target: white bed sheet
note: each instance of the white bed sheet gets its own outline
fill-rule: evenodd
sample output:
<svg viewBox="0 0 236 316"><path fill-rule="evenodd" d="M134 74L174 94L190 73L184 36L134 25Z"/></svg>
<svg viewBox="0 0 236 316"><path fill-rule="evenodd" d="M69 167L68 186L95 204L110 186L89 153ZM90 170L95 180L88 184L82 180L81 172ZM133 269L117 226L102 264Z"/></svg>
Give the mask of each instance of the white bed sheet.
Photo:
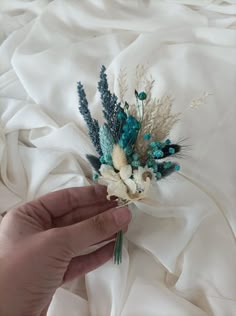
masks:
<svg viewBox="0 0 236 316"><path fill-rule="evenodd" d="M166 181L161 181L157 197L156 212L146 207L133 208L134 217L126 236L123 263L117 267L111 261L83 278L79 278L56 292L48 313L49 316L144 316L188 316L225 316L236 315L236 250L235 246L236 216L235 120L236 116L235 94L236 80L236 1L154 1L112 1L39 0L33 1L1 0L0 5L0 157L1 179L0 187L1 213L16 205L51 191L66 187L87 185L90 171L84 154L94 152L86 134L86 129L77 109L76 81L83 80L94 116L101 118L99 103L96 87L100 66L105 63L114 91L118 92L117 80L120 68L126 68L130 92L126 97L131 100L135 82L135 67L139 64L148 64L150 72L156 81L154 92L157 97L170 93L175 97L174 110L182 113L181 120L171 132L171 139L176 140L186 136L192 147L189 157L181 160L182 171ZM191 100L201 95L204 90L213 93L199 107L190 108Z"/></svg>

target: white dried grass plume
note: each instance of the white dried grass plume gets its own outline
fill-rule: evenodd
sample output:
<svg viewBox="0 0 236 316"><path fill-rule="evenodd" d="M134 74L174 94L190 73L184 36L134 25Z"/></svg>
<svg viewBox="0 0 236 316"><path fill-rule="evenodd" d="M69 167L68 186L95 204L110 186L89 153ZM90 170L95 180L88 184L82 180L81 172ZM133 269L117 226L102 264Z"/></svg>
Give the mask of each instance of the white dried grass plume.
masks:
<svg viewBox="0 0 236 316"><path fill-rule="evenodd" d="M147 98L143 101L144 107L144 113L141 130L139 131L138 138L136 142L136 149L142 156L146 155L148 144L150 142L143 140L143 135L147 133L152 135L152 139L155 140L161 141L166 138L169 134L174 125L178 122L180 117L180 113L172 113L172 107L173 99L169 96L164 96L159 99L152 99L152 90L154 85L154 81L152 76L148 73L149 67L148 65L138 64L135 71L135 83L134 88L139 92L143 91L147 94ZM126 69L121 69L118 79L119 92L120 96L120 100L123 104L125 100L125 95L128 89L127 80L127 74ZM137 108L134 104L130 104L129 113L135 117L138 117Z"/></svg>
<svg viewBox="0 0 236 316"><path fill-rule="evenodd" d="M153 87L155 80L153 80L153 78L148 72L149 67L146 63L146 65L138 64L136 67L136 75L135 88L138 92L145 91L145 92L147 95L147 99L145 100L145 104L148 104L151 99L151 91Z"/></svg>
<svg viewBox="0 0 236 316"><path fill-rule="evenodd" d="M144 112L146 107L147 108L152 100L152 91L154 84L155 80L153 78L149 73L148 75L148 65L142 65L140 64L136 66L136 74L135 89L139 92L143 91L146 93L147 97L145 101L144 102ZM137 114L137 109L135 105L136 104L131 104L130 107L130 114L136 117L137 117L138 113Z"/></svg>
<svg viewBox="0 0 236 316"><path fill-rule="evenodd" d="M201 106L206 104L207 102L208 97L213 94L211 93L206 91L204 92L203 92L202 96L194 99L191 101L190 106L192 108L197 108Z"/></svg>
<svg viewBox="0 0 236 316"><path fill-rule="evenodd" d="M120 102L124 104L125 102L125 95L128 90L127 77L127 72L125 68L122 68L119 73L118 78L118 84L119 94L119 98Z"/></svg>
<svg viewBox="0 0 236 316"><path fill-rule="evenodd" d="M135 80L134 89L135 89L140 92L140 91L144 91L148 94L147 95L146 103L147 105L151 98L151 93L150 93L153 87L154 81L152 77L148 72L149 66L147 65L139 64L136 66L135 73ZM118 80L118 92L119 100L123 105L125 102L125 96L128 90L127 77L127 72L126 68L121 68L118 77L117 82Z"/></svg>
<svg viewBox="0 0 236 316"><path fill-rule="evenodd" d="M116 170L121 170L121 168L128 164L126 156L122 148L117 144L116 143L113 147L112 157L113 165L114 166Z"/></svg>
<svg viewBox="0 0 236 316"><path fill-rule="evenodd" d="M172 107L173 99L169 96L164 96L159 99L151 99L148 105L145 105L144 115L143 117L142 126L137 139L136 143L136 147L137 151L143 155L147 153L148 142L143 139L143 134L151 134L153 140L161 141L166 138L169 134L174 125L178 122L180 117L180 113L172 113Z"/></svg>
<svg viewBox="0 0 236 316"><path fill-rule="evenodd" d="M147 65L142 64L138 64L136 67L135 75L136 79L135 84L135 88L137 91L141 90L142 86L143 86L143 82L147 77L147 73L149 66Z"/></svg>

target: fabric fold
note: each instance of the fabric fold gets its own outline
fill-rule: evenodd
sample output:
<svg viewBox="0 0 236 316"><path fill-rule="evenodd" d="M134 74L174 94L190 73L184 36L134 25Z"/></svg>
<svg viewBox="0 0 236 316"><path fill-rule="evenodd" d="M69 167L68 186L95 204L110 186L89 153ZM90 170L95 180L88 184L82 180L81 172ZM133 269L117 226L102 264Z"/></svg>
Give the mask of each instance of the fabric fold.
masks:
<svg viewBox="0 0 236 316"><path fill-rule="evenodd" d="M213 316L236 315L236 281L234 277L236 260L235 235L236 229L235 200L235 130L236 42L235 17L236 9L234 0L220 1L207 0L145 1L110 1L38 0L34 1L2 0L0 19L2 27L0 33L0 157L1 180L0 184L1 214L15 206L52 191L74 186L90 185L93 171L86 158L86 154L97 155L87 134L87 129L78 111L77 82L81 80L84 84L92 116L102 122L102 107L96 87L101 65L105 64L111 89L118 95L128 87L124 99L130 103L134 102L134 91L137 87L137 76L140 81L139 90L144 91L147 77L155 81L152 93L157 99L167 95L174 97L172 112L181 113L180 120L170 132L169 139L183 145L181 157L176 157L181 167L180 174L160 181L146 200L136 202L130 206L133 218L125 237L122 265L116 266L111 260L98 269L56 291L47 315L110 316L169 315Z"/></svg>

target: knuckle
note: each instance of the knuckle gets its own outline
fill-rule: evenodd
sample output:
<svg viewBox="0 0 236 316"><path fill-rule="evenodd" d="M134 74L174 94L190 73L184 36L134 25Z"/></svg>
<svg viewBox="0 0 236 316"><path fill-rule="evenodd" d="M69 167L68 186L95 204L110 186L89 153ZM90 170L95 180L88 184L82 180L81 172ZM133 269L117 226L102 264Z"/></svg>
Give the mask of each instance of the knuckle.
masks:
<svg viewBox="0 0 236 316"><path fill-rule="evenodd" d="M9 210L6 215L8 217L13 217L13 218L17 216L18 216L19 212L20 212L20 208L15 208L10 210Z"/></svg>
<svg viewBox="0 0 236 316"><path fill-rule="evenodd" d="M5 220L12 221L14 222L19 216L21 213L21 211L20 206L19 208L15 208L8 211L5 216Z"/></svg>

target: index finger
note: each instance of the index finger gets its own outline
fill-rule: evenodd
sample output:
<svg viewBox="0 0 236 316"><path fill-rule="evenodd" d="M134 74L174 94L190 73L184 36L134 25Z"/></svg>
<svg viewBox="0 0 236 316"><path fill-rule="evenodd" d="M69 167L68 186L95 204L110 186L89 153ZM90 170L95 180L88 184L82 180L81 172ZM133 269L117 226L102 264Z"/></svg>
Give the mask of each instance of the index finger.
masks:
<svg viewBox="0 0 236 316"><path fill-rule="evenodd" d="M96 206L97 204L101 204L107 202L107 190L105 186L95 185L96 186L75 187L61 190L50 193L41 197L34 202L39 202L45 209L50 215L53 218L59 217L65 215L75 209L82 208L89 206Z"/></svg>

